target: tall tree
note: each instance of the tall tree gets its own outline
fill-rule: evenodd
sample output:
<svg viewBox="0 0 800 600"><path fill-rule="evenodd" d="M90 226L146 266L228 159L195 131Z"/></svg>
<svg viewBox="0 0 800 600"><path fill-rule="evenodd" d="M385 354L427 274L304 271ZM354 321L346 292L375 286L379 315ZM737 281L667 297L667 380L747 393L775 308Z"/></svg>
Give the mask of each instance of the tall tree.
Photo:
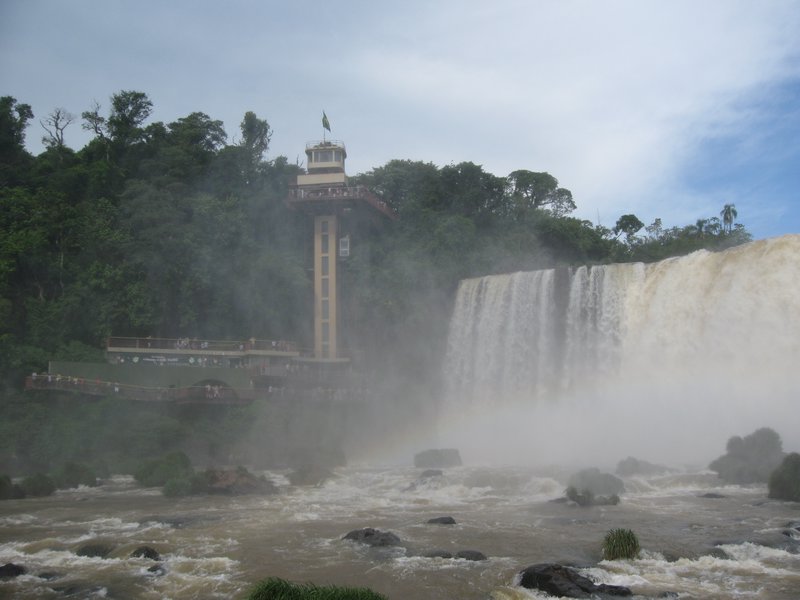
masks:
<svg viewBox="0 0 800 600"><path fill-rule="evenodd" d="M738 213L735 207L735 204L725 204L724 207L720 213L721 218L722 217L724 229L730 234L732 230L733 224L737 217L738 217Z"/></svg>
<svg viewBox="0 0 800 600"><path fill-rule="evenodd" d="M49 114L47 118L40 123L46 134L42 139L43 144L47 147L60 150L65 146L64 137L64 130L75 120L75 116L70 113L64 108L56 108Z"/></svg>
<svg viewBox="0 0 800 600"><path fill-rule="evenodd" d="M24 148L25 132L29 120L33 118L33 113L29 104L18 103L16 99L10 96L5 96L0 99L0 186L7 186L16 185L23 180L24 165L30 160L30 156Z"/></svg>
<svg viewBox="0 0 800 600"><path fill-rule="evenodd" d="M245 149L248 163L253 166L259 163L264 157L268 149L272 134L272 131L268 123L265 119L259 119L253 111L247 111L240 125L242 136L240 146Z"/></svg>
<svg viewBox="0 0 800 600"><path fill-rule="evenodd" d="M507 183L513 210L518 213L531 209L547 209L554 215L559 217L567 215L576 209L572 194L569 190L559 187L557 179L548 173L544 172L534 172L527 170L518 170L508 174Z"/></svg>

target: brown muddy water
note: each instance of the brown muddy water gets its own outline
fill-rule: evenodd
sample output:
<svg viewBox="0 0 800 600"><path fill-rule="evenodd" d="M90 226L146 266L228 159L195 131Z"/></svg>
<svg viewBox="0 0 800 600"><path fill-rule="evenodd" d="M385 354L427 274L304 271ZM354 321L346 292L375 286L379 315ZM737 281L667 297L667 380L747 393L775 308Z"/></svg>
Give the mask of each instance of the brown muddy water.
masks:
<svg viewBox="0 0 800 600"><path fill-rule="evenodd" d="M670 591L682 598L715 599L742 598L796 599L800 588L800 529L800 504L766 499L766 487L721 486L714 473L682 473L646 479L628 479L620 506L582 508L548 501L563 494L567 472L509 468L459 467L413 486L421 471L413 468L347 468L320 487L290 487L282 472L266 472L282 489L277 496L164 498L158 489L139 489L129 477L116 477L97 488L63 491L46 498L0 502L0 564L11 562L27 567L25 576L0 581L0 598L100 598L129 599L244 598L255 581L271 576L318 583L369 587L393 600L545 598L514 585L516 572L539 561L581 565L584 574L598 582L629 586L638 598L653 598ZM631 561L600 561L600 546L606 531L618 527L632 528L639 536L643 551L640 559ZM393 532L404 541L406 548L372 549L341 539L349 530L371 526ZM434 549L453 551L468 549L483 552L489 560L476 562L418 556ZM107 558L80 557L75 551L88 542L105 542L114 548ZM132 550L141 545L153 546L162 556L161 568L152 573L153 560L129 557ZM457 525L428 525L427 519L448 515L455 518ZM721 494L722 498L699 497L710 492Z"/></svg>

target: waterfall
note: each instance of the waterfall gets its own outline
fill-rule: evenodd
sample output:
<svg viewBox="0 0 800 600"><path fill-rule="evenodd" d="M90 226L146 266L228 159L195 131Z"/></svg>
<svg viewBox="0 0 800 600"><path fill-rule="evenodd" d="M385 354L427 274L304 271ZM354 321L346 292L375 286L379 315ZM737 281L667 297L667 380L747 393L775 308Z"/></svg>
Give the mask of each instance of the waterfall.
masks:
<svg viewBox="0 0 800 600"><path fill-rule="evenodd" d="M793 428L800 429L800 412L788 409L800 396L800 234L758 241L717 253L704 251L651 264L620 264L495 275L460 282L450 324L444 376L446 394L443 405L446 414L483 415L516 407L551 406L566 402L585 409L607 406L629 416L641 410L657 413L665 404L694 418L711 418L714 410L723 413L729 422L742 414L772 416L787 415Z"/></svg>

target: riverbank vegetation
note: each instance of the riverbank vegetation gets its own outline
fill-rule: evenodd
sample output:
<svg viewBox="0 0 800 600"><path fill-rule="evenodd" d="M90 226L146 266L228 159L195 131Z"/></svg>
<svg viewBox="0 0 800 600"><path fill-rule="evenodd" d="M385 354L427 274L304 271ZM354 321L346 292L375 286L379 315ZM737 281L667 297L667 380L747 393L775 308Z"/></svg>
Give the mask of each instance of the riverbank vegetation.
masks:
<svg viewBox="0 0 800 600"><path fill-rule="evenodd" d="M384 596L365 588L342 587L336 586L319 586L310 583L300 584L294 583L278 578L273 577L260 582L248 593L247 600L385 600Z"/></svg>
<svg viewBox="0 0 800 600"><path fill-rule="evenodd" d="M224 454L236 428L249 425L237 408L221 417L212 407L188 416L175 408L113 406L124 418L112 413L109 401L52 401L30 391L23 401L20 390L25 375L46 370L48 360L102 361L105 340L109 335L170 338L294 340L308 348L312 341L311 222L304 214L290 210L285 201L289 186L303 167L282 156L268 157L272 128L263 116L245 112L238 132L226 132L219 120L197 111L168 123L152 121L152 101L139 90L113 93L107 106L91 105L79 117L60 107L45 115L35 115L23 99L0 98L0 401L0 467L18 464L34 470L51 469L57 461L103 456L109 465L134 462L179 448L176 439L203 445L210 454ZM528 165L507 175L496 175L471 162L443 165L395 159L349 180L372 188L400 217L379 228L367 229L351 240L351 256L341 264L343 343L367 373L380 373L373 385L403 385L405 396L416 397L436 384L453 294L459 279L493 273L571 265L659 259L704 248L719 250L751 239L730 209L683 227L664 227L659 219L646 226L634 215L621 215L612 228L570 216L580 201L552 175ZM70 127L84 127L94 138L80 150L66 146L64 133ZM25 135L42 135L46 149L36 157L25 150Z"/></svg>

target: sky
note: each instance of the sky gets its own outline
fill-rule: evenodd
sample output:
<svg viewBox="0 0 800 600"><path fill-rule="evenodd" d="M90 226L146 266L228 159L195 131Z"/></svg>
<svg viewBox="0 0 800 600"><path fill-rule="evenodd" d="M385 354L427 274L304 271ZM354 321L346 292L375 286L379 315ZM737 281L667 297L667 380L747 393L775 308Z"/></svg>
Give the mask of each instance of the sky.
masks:
<svg viewBox="0 0 800 600"><path fill-rule="evenodd" d="M0 93L32 106L35 117L27 133L27 146L33 154L42 151L40 120L59 107L78 117L66 132L66 144L78 150L90 139L78 116L96 101L107 112L111 95L124 89L145 92L155 105L150 121L172 122L197 110L223 122L231 143L238 139L241 119L247 110L268 121L274 132L267 159L281 155L303 162L305 143L322 138L322 111L329 116L333 139L345 141L348 175L366 172L393 159L419 160L443 166L468 160L501 177L519 169L548 172L573 193L579 217L611 228L621 215L633 213L647 224L660 217L665 228L719 215L725 203L735 204L739 220L757 239L800 232L800 6L795 0L493 0L439 0L303 2L245 1L0 0Z"/></svg>

